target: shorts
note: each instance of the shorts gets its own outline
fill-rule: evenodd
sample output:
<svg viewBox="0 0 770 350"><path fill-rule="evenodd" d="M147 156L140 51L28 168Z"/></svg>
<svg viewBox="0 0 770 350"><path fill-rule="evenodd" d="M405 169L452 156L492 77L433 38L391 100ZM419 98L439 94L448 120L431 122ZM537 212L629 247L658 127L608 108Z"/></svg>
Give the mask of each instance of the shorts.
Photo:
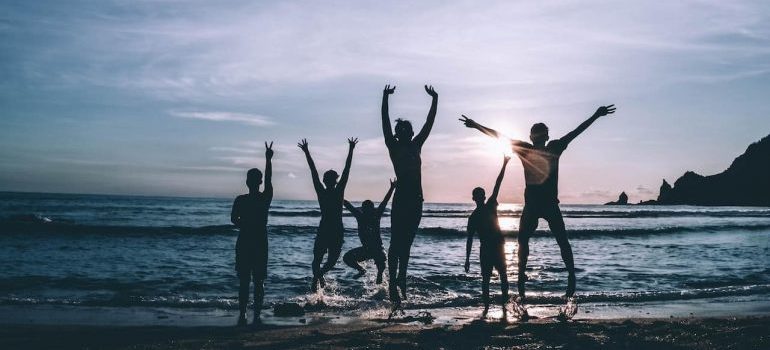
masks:
<svg viewBox="0 0 770 350"><path fill-rule="evenodd" d="M246 278L250 275L256 280L264 280L267 274L268 254L268 247L267 240L254 242L243 242L239 239L236 245L236 266L235 268L239 278Z"/></svg>

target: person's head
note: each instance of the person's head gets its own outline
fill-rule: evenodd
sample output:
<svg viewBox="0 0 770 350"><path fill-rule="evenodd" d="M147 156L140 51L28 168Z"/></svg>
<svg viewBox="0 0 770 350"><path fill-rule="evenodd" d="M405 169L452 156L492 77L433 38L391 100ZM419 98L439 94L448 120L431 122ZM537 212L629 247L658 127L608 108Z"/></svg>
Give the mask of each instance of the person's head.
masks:
<svg viewBox="0 0 770 350"><path fill-rule="evenodd" d="M540 145L544 144L548 141L549 137L548 132L548 127L543 123L537 123L532 126L530 134L530 140L536 145Z"/></svg>
<svg viewBox="0 0 770 350"><path fill-rule="evenodd" d="M472 197L473 201L480 205L483 204L486 199L485 192L484 188L479 187L477 187L473 189L472 193Z"/></svg>
<svg viewBox="0 0 770 350"><path fill-rule="evenodd" d="M246 184L250 191L258 191L259 187L262 183L262 173L259 169L253 168L247 171L247 175Z"/></svg>
<svg viewBox="0 0 770 350"><path fill-rule="evenodd" d="M333 170L329 170L324 173L322 182L323 182L327 189L333 188L337 185L337 180L339 176L337 172Z"/></svg>
<svg viewBox="0 0 770 350"><path fill-rule="evenodd" d="M362 202L362 212L365 214L369 215L374 213L375 208L373 202L370 200L366 200Z"/></svg>
<svg viewBox="0 0 770 350"><path fill-rule="evenodd" d="M399 141L411 141L414 134L412 126L410 122L406 120L400 119L396 119L395 130L395 138Z"/></svg>

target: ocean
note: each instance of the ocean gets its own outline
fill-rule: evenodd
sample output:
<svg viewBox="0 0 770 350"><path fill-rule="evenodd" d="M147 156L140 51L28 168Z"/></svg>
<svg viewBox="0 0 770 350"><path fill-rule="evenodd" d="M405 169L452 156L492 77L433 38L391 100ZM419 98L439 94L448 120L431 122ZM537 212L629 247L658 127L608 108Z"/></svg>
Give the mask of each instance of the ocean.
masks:
<svg viewBox="0 0 770 350"><path fill-rule="evenodd" d="M184 198L24 193L0 192L0 306L52 305L123 308L139 307L236 311L238 281L234 269L234 252L237 230L228 223L232 199ZM577 266L577 297L579 302L630 307L640 303L720 300L721 304L748 300L763 303L770 301L770 208L748 207L561 205ZM269 219L269 270L265 285L265 308L284 302L316 303L329 312L357 312L388 307L386 288L375 284L374 262L367 262L368 274L359 279L341 260L327 276L327 288L320 294L310 293L312 248L320 213L315 201L273 201ZM474 243L471 272L463 272L466 236L463 229L474 204L425 203L422 225L413 246L409 272L410 297L405 307L416 309L475 306L480 304L480 277L478 259L478 239ZM566 273L555 241L549 234L547 226L542 220L536 236L531 240L527 289L531 304L559 304L566 287ZM512 294L516 294L516 232L522 205L500 204L500 224L506 236L505 248ZM346 214L344 252L359 245L354 218ZM390 222L387 213L382 223L384 244L388 248ZM499 280L493 276L491 292L499 294Z"/></svg>

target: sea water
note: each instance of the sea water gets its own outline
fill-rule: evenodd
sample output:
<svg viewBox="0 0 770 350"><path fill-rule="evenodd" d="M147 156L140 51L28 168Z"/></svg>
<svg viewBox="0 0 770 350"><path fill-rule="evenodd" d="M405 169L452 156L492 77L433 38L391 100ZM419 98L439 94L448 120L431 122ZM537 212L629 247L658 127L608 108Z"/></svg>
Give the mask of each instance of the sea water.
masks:
<svg viewBox="0 0 770 350"><path fill-rule="evenodd" d="M63 305L70 307L157 308L223 310L237 310L238 281L234 270L236 229L228 223L232 199L148 197L21 193L0 193L0 306ZM718 298L723 304L735 300L770 301L770 208L746 207L561 205L574 255L577 274L577 301L631 308L643 302L683 302ZM369 271L362 279L341 261L327 276L328 285L323 293L310 293L312 249L320 214L316 201L274 201L269 216L269 267L265 287L265 309L276 303L298 302L331 312L364 312L388 307L386 288L373 282L377 270L371 261L365 265ZM478 240L474 241L470 274L463 271L466 237L464 229L474 205L425 203L422 223L412 248L408 280L410 296L406 307L416 309L475 306L480 303L480 276L478 260ZM531 239L527 288L529 304L561 304L567 278L558 246L542 220L535 236ZM506 237L505 248L511 292L515 295L517 275L516 232L522 205L500 204L499 221ZM346 214L343 252L361 245L355 231L355 219ZM382 222L385 250L390 237L388 212ZM499 294L499 279L495 275L490 291Z"/></svg>

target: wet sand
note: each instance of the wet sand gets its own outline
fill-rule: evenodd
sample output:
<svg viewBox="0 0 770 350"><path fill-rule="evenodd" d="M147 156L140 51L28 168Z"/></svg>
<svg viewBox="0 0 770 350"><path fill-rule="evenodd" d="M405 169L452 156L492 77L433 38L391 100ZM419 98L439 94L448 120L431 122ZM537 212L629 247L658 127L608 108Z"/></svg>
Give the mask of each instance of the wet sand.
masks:
<svg viewBox="0 0 770 350"><path fill-rule="evenodd" d="M539 319L524 323L512 322L505 324L495 319L477 320L461 325L424 324L419 322L400 323L366 320L357 320L343 324L331 322L294 326L265 325L241 327L228 326L214 327L148 326L144 327L10 325L0 328L0 349L38 349L45 348L68 349L164 349L168 348L177 349L364 349L373 348L396 349L463 349L486 348L543 349L554 348L587 349L770 349L770 316L737 318L697 318L582 320L562 323L551 319Z"/></svg>

